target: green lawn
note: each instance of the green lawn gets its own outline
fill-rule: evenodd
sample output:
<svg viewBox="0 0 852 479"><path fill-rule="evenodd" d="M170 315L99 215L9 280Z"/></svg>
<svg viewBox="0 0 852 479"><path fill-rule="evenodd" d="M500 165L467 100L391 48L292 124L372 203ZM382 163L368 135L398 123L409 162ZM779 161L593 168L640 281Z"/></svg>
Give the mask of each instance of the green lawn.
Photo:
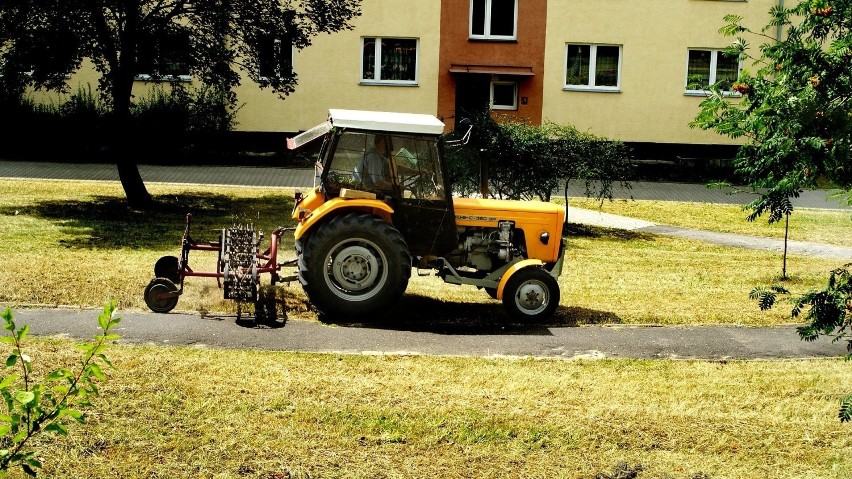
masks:
<svg viewBox="0 0 852 479"><path fill-rule="evenodd" d="M142 291L152 277L154 263L162 255L178 255L186 212L194 214L193 237L197 240L216 240L222 227L249 222L268 235L277 225L291 225L292 190L217 187L215 194L201 186L148 185L160 205L154 213L129 210L118 183L0 180L0 189L6 192L0 200L0 227L5 234L0 245L0 272L4 279L0 303L16 306L45 305L100 307L107 299L116 298L122 308L145 309ZM675 238L571 226L566 233L569 241L564 271L559 281L562 292L561 306L552 321L557 324L624 323L647 324L704 324L709 323L776 324L790 321L787 307L761 313L746 297L754 286L774 283L780 273L781 261L777 253L721 247ZM436 277L414 277L402 303L390 311L407 321L487 321L504 318L501 305L473 287L449 287ZM223 300L215 279L189 278L176 310L234 312L234 303ZM793 256L788 263L788 288L798 292L822 286L828 271L840 265L839 261ZM309 319L316 317L297 283L275 289L275 296L286 303L291 317ZM214 269L215 253L193 252L190 261L195 271ZM670 217L685 216L693 205L671 203ZM280 247L285 258L294 257L292 237L285 237Z"/></svg>

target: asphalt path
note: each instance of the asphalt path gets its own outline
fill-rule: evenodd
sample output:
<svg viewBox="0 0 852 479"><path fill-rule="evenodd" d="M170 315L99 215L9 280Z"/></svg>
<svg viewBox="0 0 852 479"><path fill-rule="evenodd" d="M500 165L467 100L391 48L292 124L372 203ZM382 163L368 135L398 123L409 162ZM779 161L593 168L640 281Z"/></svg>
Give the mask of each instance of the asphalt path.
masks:
<svg viewBox="0 0 852 479"><path fill-rule="evenodd" d="M268 324L258 324L251 320L238 320L233 316L204 316L197 314L161 314L126 311L118 314L123 318L115 332L121 335L120 343L132 344L352 354L422 355L496 357L532 357L562 359L634 358L663 359L699 359L720 360L839 357L846 354L845 343L822 338L812 343L800 340L794 326L762 327L711 326L660 327L623 325L567 327L561 326L508 324L496 318L494 323L467 331L446 331L426 325L396 324L387 321L373 324L331 325L309 320L278 320ZM98 333L97 322L98 310L59 309L25 309L14 312L17 324L29 324L33 335L66 337L87 339Z"/></svg>

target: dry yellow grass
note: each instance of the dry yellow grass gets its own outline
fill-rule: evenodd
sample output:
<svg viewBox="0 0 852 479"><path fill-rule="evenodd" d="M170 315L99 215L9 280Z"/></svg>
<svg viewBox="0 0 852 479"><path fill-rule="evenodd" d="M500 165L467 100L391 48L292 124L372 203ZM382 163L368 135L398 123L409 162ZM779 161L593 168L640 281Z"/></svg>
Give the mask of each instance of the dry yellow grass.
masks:
<svg viewBox="0 0 852 479"><path fill-rule="evenodd" d="M632 200L618 200L601 202L579 198L569 198L570 206L604 211L608 213L637 218L661 224L714 231L784 239L784 221L769 225L765 216L753 222L748 222L746 218L750 212L737 205L723 205L664 201ZM790 218L789 240L816 242L842 246L852 246L852 211L805 209L795 209Z"/></svg>
<svg viewBox="0 0 852 479"><path fill-rule="evenodd" d="M644 468L641 478L691 479L703 471L709 478L846 479L852 476L852 434L835 418L840 396L852 388L849 364L839 360L752 362L652 361L607 360L566 362L541 360L358 356L118 346L107 351L118 369L112 370L86 426L73 426L68 441L40 442L39 454L45 465L45 478L259 478L306 477L343 478L483 477L494 478L592 478L601 471L612 471L619 462ZM73 357L67 340L35 340L30 355L41 366Z"/></svg>
<svg viewBox="0 0 852 479"><path fill-rule="evenodd" d="M96 307L115 297L122 308L145 309L142 291L153 275L153 264L162 255L178 255L186 212L194 213L193 237L197 240L216 240L222 227L249 220L268 235L277 225L289 225L293 191L278 189L253 189L197 186L148 185L162 206L153 214L128 209L118 183L0 180L0 228L5 233L0 244L0 274L4 279L0 294L0 303L15 305L64 305ZM762 313L746 298L751 287L773 283L780 270L780 254L721 247L680 239L574 227L568 231L569 245L564 273L559 280L563 298L554 320L557 324L620 323L702 324L711 323L773 324L789 322L789 311L783 307ZM434 277L413 277L402 310L408 321L491 320L504 317L501 306L473 287L451 287ZM176 310L234 312L234 303L223 300L215 279L189 278ZM793 256L787 268L793 278L786 286L796 291L822 286L826 273L840 262ZM277 288L277 298L288 303L291 317L310 319L316 318L298 284ZM194 251L189 259L194 270L213 270L216 254ZM280 247L284 258L294 257L292 237L284 237ZM689 204L672 204L673 208L691 209Z"/></svg>
<svg viewBox="0 0 852 479"><path fill-rule="evenodd" d="M852 477L852 435L835 417L840 397L852 388L849 364L838 360L738 362L604 360L567 362L536 360L321 355L268 352L118 346L107 351L116 366L83 427L72 427L68 441L39 441L45 477L66 478L317 478L477 477L590 478L621 463L645 468L640 478L758 478L847 479ZM290 191L237 189L148 185L163 205L156 216L130 211L124 206L119 185L111 183L0 181L0 227L4 233L0 246L0 302L98 306L107 298L120 298L123 308L142 308L141 292L159 255L178 254L184 213L196 212L196 239L215 238L216 230L233 222L233 213L254 218L259 228L269 233L292 208ZM672 323L739 322L764 325L788 320L783 308L763 316L745 297L752 285L772 282L779 268L778 255L710 246L683 240L579 228L572 230L565 272L560 280L564 297L555 321L567 324L603 322ZM502 309L479 290L448 287L437 279L415 277L403 303L409 321L492 321ZM185 310L228 310L213 280L193 278L178 306ZM77 358L68 340L36 339L28 352L41 370ZM819 285L834 262L793 257L794 290ZM296 316L314 318L296 284L287 296ZM194 268L205 269L216 259L198 256ZM292 251L289 238L281 248Z"/></svg>

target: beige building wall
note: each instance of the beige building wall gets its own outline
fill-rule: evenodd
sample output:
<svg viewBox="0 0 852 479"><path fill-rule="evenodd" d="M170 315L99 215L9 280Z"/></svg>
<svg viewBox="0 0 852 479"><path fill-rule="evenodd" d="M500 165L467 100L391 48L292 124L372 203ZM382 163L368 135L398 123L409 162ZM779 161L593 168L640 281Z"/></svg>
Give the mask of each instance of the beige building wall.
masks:
<svg viewBox="0 0 852 479"><path fill-rule="evenodd" d="M402 1L398 0L363 0L362 15L354 20L354 30L315 37L312 46L294 54L294 68L300 79L295 92L282 101L269 90L261 90L248 81L235 90L242 106L238 114L237 130L252 131L278 131L291 132L307 129L323 121L329 108L359 109L437 114L439 37L441 0ZM361 85L361 38L374 36L411 38L419 38L418 81L416 86Z"/></svg>
<svg viewBox="0 0 852 479"><path fill-rule="evenodd" d="M574 124L580 130L624 141L671 143L712 144L736 143L713 132L688 128L698 111L702 97L685 95L688 48L721 49L730 44L734 38L721 35L718 31L725 24L723 16L734 13L745 18L744 22L759 30L769 22L768 12L776 0L723 1L716 0L573 0L550 2L548 8L543 114L544 121ZM578 43L622 45L621 84L620 92L563 91L566 71L566 43ZM763 42L757 38L749 38L754 47ZM748 69L750 65L745 61L741 67Z"/></svg>
<svg viewBox="0 0 852 479"><path fill-rule="evenodd" d="M282 100L269 89L261 89L246 77L235 91L238 97L237 131L293 132L307 129L325 120L329 108L360 109L436 114L438 93L438 68L441 0L402 1L398 0L363 0L362 14L353 21L354 30L321 35L314 38L313 44L305 49L294 53L294 68L298 75L296 91ZM414 86L360 85L362 37L380 37L419 38L418 65L418 83ZM99 77L91 62L87 61L69 79L70 95L90 84L96 91ZM57 104L65 100L69 95L38 91L29 93L37 101ZM155 84L138 81L134 84L134 95L141 97ZM168 88L169 83L162 83L163 88Z"/></svg>

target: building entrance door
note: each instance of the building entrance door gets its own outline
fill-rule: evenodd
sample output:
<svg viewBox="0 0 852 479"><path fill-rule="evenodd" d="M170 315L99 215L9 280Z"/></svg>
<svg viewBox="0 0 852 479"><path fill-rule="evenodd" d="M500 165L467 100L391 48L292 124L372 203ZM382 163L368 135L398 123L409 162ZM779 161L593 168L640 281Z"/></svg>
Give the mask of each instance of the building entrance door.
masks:
<svg viewBox="0 0 852 479"><path fill-rule="evenodd" d="M490 82L491 76L487 74L456 74L455 115L457 119L485 111L489 107L490 99Z"/></svg>

